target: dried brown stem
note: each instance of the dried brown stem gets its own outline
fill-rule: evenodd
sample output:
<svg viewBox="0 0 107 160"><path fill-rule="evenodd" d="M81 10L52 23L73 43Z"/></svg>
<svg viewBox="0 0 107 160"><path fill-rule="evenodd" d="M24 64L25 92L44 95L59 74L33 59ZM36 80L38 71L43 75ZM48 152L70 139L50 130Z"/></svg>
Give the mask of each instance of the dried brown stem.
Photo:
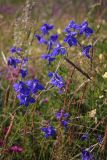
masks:
<svg viewBox="0 0 107 160"><path fill-rule="evenodd" d="M74 67L87 78L91 80L90 76L79 67L76 65L71 61L67 58L66 57L64 58L66 61L67 62Z"/></svg>

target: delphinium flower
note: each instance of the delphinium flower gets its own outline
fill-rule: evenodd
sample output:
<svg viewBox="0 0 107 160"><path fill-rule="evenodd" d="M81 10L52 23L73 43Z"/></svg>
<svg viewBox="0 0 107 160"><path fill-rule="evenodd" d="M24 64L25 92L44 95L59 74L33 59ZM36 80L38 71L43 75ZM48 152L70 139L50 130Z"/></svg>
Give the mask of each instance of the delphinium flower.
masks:
<svg viewBox="0 0 107 160"><path fill-rule="evenodd" d="M17 98L19 99L20 103L20 105L28 106L30 104L35 103L35 99L33 98L33 94L37 93L39 90L43 90L44 88L42 84L36 79L32 80L26 81L25 82L19 81L18 83L14 83L13 88L14 86L14 90L15 90L17 94Z"/></svg>
<svg viewBox="0 0 107 160"><path fill-rule="evenodd" d="M43 85L38 81L40 80L34 79L33 80L29 80L25 82L28 87L30 88L32 94L33 93L37 93L39 90L43 90L44 89Z"/></svg>
<svg viewBox="0 0 107 160"><path fill-rule="evenodd" d="M43 133L44 131L44 134L45 138L54 137L56 136L56 131L54 127L50 125L46 127L42 127L41 129Z"/></svg>
<svg viewBox="0 0 107 160"><path fill-rule="evenodd" d="M63 125L66 130L68 127L69 121L67 120L63 120L61 121L62 127Z"/></svg>
<svg viewBox="0 0 107 160"><path fill-rule="evenodd" d="M62 91L62 89L65 85L65 83L62 77L62 75L61 77L58 73L50 72L48 74L49 78L52 78L50 80L50 84L51 84L59 89L59 93L63 92Z"/></svg>
<svg viewBox="0 0 107 160"><path fill-rule="evenodd" d="M17 97L19 99L20 103L20 105L26 106L26 107L33 103L35 103L35 99L29 95L27 96L22 94L18 94Z"/></svg>
<svg viewBox="0 0 107 160"><path fill-rule="evenodd" d="M46 44L47 46L48 42L44 37L37 34L35 34L35 36L40 44Z"/></svg>
<svg viewBox="0 0 107 160"><path fill-rule="evenodd" d="M87 140L88 136L89 138L89 133L87 132L84 134L83 135L81 138L83 141Z"/></svg>
<svg viewBox="0 0 107 160"><path fill-rule="evenodd" d="M18 100L20 101L20 105L28 106L30 104L35 103L35 99L34 96L39 90L43 90L44 88L42 84L36 79L25 81L26 80L22 80L27 76L28 72L27 68L26 68L28 63L28 59L27 57L20 54L18 54L22 52L22 49L14 46L10 49L11 54L12 53L16 53L15 57L13 57L13 56L8 59L8 65L13 67L14 68L18 69L18 77L20 74L23 79L18 82L13 84L13 87L16 92ZM19 58L16 58L17 57Z"/></svg>
<svg viewBox="0 0 107 160"><path fill-rule="evenodd" d="M87 21L83 21L82 24L77 24L73 21L70 21L70 22L66 27L64 31L65 33L66 31L66 38L65 36L64 41L66 44L67 42L70 47L73 46L77 46L78 43L80 46L79 40L78 42L78 37L84 34L85 34L86 39L87 38L91 36L94 32L93 29L88 26L88 22ZM84 55L90 59L91 59L91 58L89 54L89 52L92 46L91 45L85 46L85 47L81 45L80 47L81 47L82 53Z"/></svg>
<svg viewBox="0 0 107 160"><path fill-rule="evenodd" d="M15 46L13 46L10 50L11 53L20 53L22 50L22 48L19 48Z"/></svg>
<svg viewBox="0 0 107 160"><path fill-rule="evenodd" d="M103 140L102 136L100 135L98 135L97 138L99 144L102 144Z"/></svg>
<svg viewBox="0 0 107 160"><path fill-rule="evenodd" d="M68 24L68 27L67 25L64 31L70 35L71 34L72 36L72 33L76 35L78 34L83 35L81 34L85 34L86 37L90 37L94 32L93 29L88 26L88 22L86 21L84 21L80 24L76 24L73 20L69 22L71 23Z"/></svg>
<svg viewBox="0 0 107 160"><path fill-rule="evenodd" d="M12 145L14 146L10 147L9 151L10 149L10 151L15 153L19 153L23 152L23 148L17 145Z"/></svg>
<svg viewBox="0 0 107 160"><path fill-rule="evenodd" d="M64 126L66 129L68 127L69 121L68 116L69 118L69 113L65 113L65 112L62 108L61 111L57 112L55 115L56 119L60 121L62 126Z"/></svg>
<svg viewBox="0 0 107 160"><path fill-rule="evenodd" d="M25 78L27 76L28 72L26 68L28 60L28 58L23 56L22 53L22 48L19 48L15 46L13 46L10 50L10 52L15 54L15 55L8 58L8 66L13 66L11 67L19 69L19 72L22 78Z"/></svg>
<svg viewBox="0 0 107 160"><path fill-rule="evenodd" d="M70 34L66 34L68 35L64 38L64 42L69 44L70 48L72 46L77 46L77 40L75 36L77 34L68 33Z"/></svg>
<svg viewBox="0 0 107 160"><path fill-rule="evenodd" d="M28 70L26 69L20 69L20 73L23 79L24 78L25 78L28 73Z"/></svg>
<svg viewBox="0 0 107 160"><path fill-rule="evenodd" d="M60 54L61 55L65 55L66 54L66 50L64 46L63 48L60 43L58 43L55 48L54 48L50 54L50 56L55 57Z"/></svg>
<svg viewBox="0 0 107 160"><path fill-rule="evenodd" d="M41 28L41 30L44 35L50 33L48 32L54 28L54 25L47 24L43 24Z"/></svg>
<svg viewBox="0 0 107 160"><path fill-rule="evenodd" d="M91 152L85 149L83 150L82 151L81 156L82 160L95 160Z"/></svg>
<svg viewBox="0 0 107 160"><path fill-rule="evenodd" d="M66 53L66 49L63 47L58 43L54 49L53 47L53 50L48 54L44 54L40 57L42 57L42 59L48 60L49 64L56 59L56 56L61 55L65 55Z"/></svg>
<svg viewBox="0 0 107 160"><path fill-rule="evenodd" d="M41 57L42 59L47 60L49 64L52 64L50 63L56 59L49 54L43 54Z"/></svg>
<svg viewBox="0 0 107 160"><path fill-rule="evenodd" d="M90 50L92 47L93 46L89 45L82 48L82 54L89 58L90 60L91 58L91 56L89 54Z"/></svg>
<svg viewBox="0 0 107 160"><path fill-rule="evenodd" d="M60 110L62 111L57 112L55 115L56 119L59 120L61 120L64 116L64 118L68 118L69 114L70 113L65 113L63 109Z"/></svg>
<svg viewBox="0 0 107 160"><path fill-rule="evenodd" d="M18 64L22 62L17 58L11 57L10 57L8 60L8 65L13 66L15 69L17 65Z"/></svg>
<svg viewBox="0 0 107 160"><path fill-rule="evenodd" d="M81 24L80 30L80 34L85 34L86 37L90 37L94 32L92 28L88 27L88 23L89 22L85 21Z"/></svg>
<svg viewBox="0 0 107 160"><path fill-rule="evenodd" d="M47 45L47 53L42 54L41 58L48 61L49 63L49 64L56 59L56 56L61 55L65 55L66 53L66 48L61 45L58 40L59 37L57 33L55 34L53 34L49 35L49 31L53 29L55 27L51 27L53 26L51 25L50 24L48 28L46 24L45 24L41 27L42 35L35 34L35 36L39 42L40 44L44 44ZM48 38L45 37L45 35L47 35L48 33Z"/></svg>

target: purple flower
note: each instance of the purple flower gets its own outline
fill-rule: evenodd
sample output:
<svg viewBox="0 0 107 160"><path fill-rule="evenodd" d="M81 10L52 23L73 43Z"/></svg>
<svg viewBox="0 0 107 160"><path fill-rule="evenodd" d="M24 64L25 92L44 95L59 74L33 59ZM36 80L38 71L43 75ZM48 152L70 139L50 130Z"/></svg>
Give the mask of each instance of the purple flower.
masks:
<svg viewBox="0 0 107 160"><path fill-rule="evenodd" d="M58 34L54 34L50 36L50 41L55 42L58 38Z"/></svg>
<svg viewBox="0 0 107 160"><path fill-rule="evenodd" d="M48 41L44 38L42 38L44 37L37 34L35 34L35 36L40 44L48 44Z"/></svg>
<svg viewBox="0 0 107 160"><path fill-rule="evenodd" d="M68 26L68 28L73 28L75 30L79 30L81 26L77 24L72 20L72 22L71 20Z"/></svg>
<svg viewBox="0 0 107 160"><path fill-rule="evenodd" d="M21 61L19 59L12 57L11 56L8 60L8 65L10 65L14 67L15 69L18 63L19 64Z"/></svg>
<svg viewBox="0 0 107 160"><path fill-rule="evenodd" d="M62 76L58 75L58 73L55 73L51 72L47 75L51 78L50 83L51 84L56 87L60 89L61 91L62 89L65 85L65 81L64 83Z"/></svg>
<svg viewBox="0 0 107 160"><path fill-rule="evenodd" d="M62 120L61 123L66 129L68 127L68 123L70 123L66 120Z"/></svg>
<svg viewBox="0 0 107 160"><path fill-rule="evenodd" d="M27 96L26 96L23 94L18 94L17 97L19 99L20 103L20 105L26 106L26 107L30 104L35 103L35 99L29 95Z"/></svg>
<svg viewBox="0 0 107 160"><path fill-rule="evenodd" d="M71 36L74 36L78 34L79 32L80 35L85 34L86 37L89 37L93 34L94 30L93 32L92 28L88 27L88 22L87 21L83 21L83 23L78 25L78 23L77 25L74 21L70 21L70 22L67 27L66 27L64 31L68 33L69 34L71 34Z"/></svg>
<svg viewBox="0 0 107 160"><path fill-rule="evenodd" d="M56 59L50 55L52 54L44 54L40 57L43 59L48 61L49 63L49 64Z"/></svg>
<svg viewBox="0 0 107 160"><path fill-rule="evenodd" d="M86 133L80 138L84 141L87 140L87 139L89 135L88 131L87 133Z"/></svg>
<svg viewBox="0 0 107 160"><path fill-rule="evenodd" d="M20 93L24 95L25 96L29 96L31 94L31 90L24 82L20 81L19 82L14 84L13 87L16 92L16 93Z"/></svg>
<svg viewBox="0 0 107 160"><path fill-rule="evenodd" d="M90 50L92 47L93 46L89 45L82 48L82 50L83 55L84 55L90 59L91 59L90 55L89 54Z"/></svg>
<svg viewBox="0 0 107 160"><path fill-rule="evenodd" d="M55 27L53 25L47 24L43 24L41 28L42 33L45 35L49 33L49 31L53 29Z"/></svg>
<svg viewBox="0 0 107 160"><path fill-rule="evenodd" d="M98 135L97 139L99 144L102 144L103 139L101 135Z"/></svg>
<svg viewBox="0 0 107 160"><path fill-rule="evenodd" d="M70 48L72 46L77 46L77 39L73 36L69 34L69 35L66 36L64 40L64 42L69 44Z"/></svg>
<svg viewBox="0 0 107 160"><path fill-rule="evenodd" d="M20 53L22 50L22 48L18 48L14 46L10 49L11 54L12 53Z"/></svg>
<svg viewBox="0 0 107 160"><path fill-rule="evenodd" d="M10 151L18 153L21 153L23 150L23 148L19 146L15 145L13 145L10 149Z"/></svg>
<svg viewBox="0 0 107 160"><path fill-rule="evenodd" d="M95 160L93 156L90 152L86 150L82 150L82 152L81 156L82 160Z"/></svg>
<svg viewBox="0 0 107 160"><path fill-rule="evenodd" d="M61 111L56 113L55 116L57 120L60 120L62 118L68 118L69 117L69 113L64 113L64 112L63 108Z"/></svg>
<svg viewBox="0 0 107 160"><path fill-rule="evenodd" d="M25 82L28 87L30 88L31 92L32 93L36 93L40 90L43 90L44 88L42 84L36 79L32 79L34 80L29 80Z"/></svg>
<svg viewBox="0 0 107 160"><path fill-rule="evenodd" d="M27 69L21 69L20 71L22 78L25 78L28 73Z"/></svg>
<svg viewBox="0 0 107 160"><path fill-rule="evenodd" d="M88 23L89 22L85 21L81 24L80 34L83 34L84 33L86 37L90 37L91 35L91 33L92 35L94 31L90 28L88 27Z"/></svg>
<svg viewBox="0 0 107 160"><path fill-rule="evenodd" d="M62 55L66 54L67 50L66 52L66 49L59 44L57 44L57 47L53 49L51 53L49 54L53 57L55 57L59 55L59 54Z"/></svg>
<svg viewBox="0 0 107 160"><path fill-rule="evenodd" d="M42 132L46 133L45 134L45 138L54 137L55 137L56 133L56 131L54 127L53 126L49 126L47 127L43 127L41 128Z"/></svg>

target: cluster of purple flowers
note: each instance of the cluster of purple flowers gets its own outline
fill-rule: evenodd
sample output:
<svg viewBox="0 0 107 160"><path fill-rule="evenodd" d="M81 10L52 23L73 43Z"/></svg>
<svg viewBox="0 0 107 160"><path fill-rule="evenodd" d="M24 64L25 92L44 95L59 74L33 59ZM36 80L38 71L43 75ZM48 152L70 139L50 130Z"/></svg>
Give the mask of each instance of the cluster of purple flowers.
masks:
<svg viewBox="0 0 107 160"><path fill-rule="evenodd" d="M22 78L25 78L27 76L28 72L26 68L25 68L27 64L28 60L28 58L24 57L22 59L21 51L22 53L22 49L20 48L18 48L14 46L10 49L10 52L13 54L15 54L19 57L17 58L13 56L9 57L8 60L8 65L13 67L14 68L18 67L17 68L19 67L20 68L19 73L20 73Z"/></svg>
<svg viewBox="0 0 107 160"><path fill-rule="evenodd" d="M66 36L64 40L65 43L69 43L67 44L71 47L72 46L77 46L77 44L79 44L77 37L78 36L80 36L84 34L86 38L90 37L94 32L93 33L92 27L91 29L88 25L88 22L87 21L83 21L82 24L77 24L73 21L70 21L70 22L66 27L64 31L65 31L67 35ZM89 58L89 59L91 58L89 54L89 52L92 47L93 46L90 45L86 46L81 46L82 54Z"/></svg>
<svg viewBox="0 0 107 160"><path fill-rule="evenodd" d="M26 80L28 81L23 80L13 84L13 87L17 94L17 97L20 102L20 105L27 106L30 104L35 103L35 99L34 96L39 90L43 90L44 88L42 84L36 79L32 79L34 80ZM26 67L28 62L28 58L27 57L23 57L22 50L21 48L16 48L18 47L14 46L10 49L11 54L15 54L15 56L11 56L8 60L8 65L14 68L18 68L19 72L19 74L23 79L27 76L28 72L27 67ZM17 56L18 58L15 57Z"/></svg>
<svg viewBox="0 0 107 160"><path fill-rule="evenodd" d="M60 121L62 126L65 126L63 127L67 128L69 123L68 116L69 118L69 113L65 113L65 112L62 108L61 111L57 112L55 115L56 119Z"/></svg>
<svg viewBox="0 0 107 160"><path fill-rule="evenodd" d="M88 149L83 149L82 152L81 156L82 160L95 160L95 159L91 152L90 153L90 149L92 149L92 147L91 147L87 150ZM100 146L102 144L103 140L101 135L95 135ZM87 140L89 136L89 132L87 132L81 137L82 141L86 141Z"/></svg>
<svg viewBox="0 0 107 160"><path fill-rule="evenodd" d="M32 79L34 80L29 80L24 82L20 81L19 82L14 84L13 86L15 91L16 91L17 95L18 100L19 98L20 104L20 105L29 106L27 105L31 104L35 102L35 98L34 100L33 95L37 93L39 90L43 90L44 88L42 84L36 79Z"/></svg>
<svg viewBox="0 0 107 160"><path fill-rule="evenodd" d="M65 85L65 83L62 77L63 76L61 76L57 73L49 72L48 75L50 79L51 77L50 81L50 85L51 84L56 87L59 88L59 93L63 92L62 91L62 89Z"/></svg>
<svg viewBox="0 0 107 160"><path fill-rule="evenodd" d="M89 150L84 150L86 149L82 150L82 152L81 156L82 160L95 160L94 156L92 154Z"/></svg>
<svg viewBox="0 0 107 160"><path fill-rule="evenodd" d="M48 54L44 53L41 57L49 62L49 64L56 59L56 56L61 55L65 55L67 52L66 48L69 48L67 47L69 46L64 47L59 43L58 39L59 37L57 33L55 34L50 35L48 39L47 39L44 37L48 34L49 36L49 31L53 30L54 29L54 25L44 24L40 29L42 33L41 35L35 34L35 36L38 40L40 44L44 44L47 45L48 50ZM69 47L74 46L78 46L76 45L80 44L78 40L78 36L85 35L86 38L90 37L94 32L88 25L88 23L87 21L83 21L82 24L77 24L73 21L70 21L70 22L63 31L67 34L65 34L64 43L66 43L70 46ZM83 55L84 55L90 59L91 59L91 56L89 55L90 49L93 47L90 45L86 46L82 46L81 44L81 50Z"/></svg>
<svg viewBox="0 0 107 160"><path fill-rule="evenodd" d="M40 28L40 29L42 33L41 35L35 34L35 36L38 40L40 44L44 44L47 45L48 50L48 54L44 53L41 57L42 57L42 59L46 60L50 63L49 64L56 59L56 56L61 55L65 55L66 53L66 48L61 45L58 40L59 37L57 33L55 34L51 34L48 39L45 38L48 33L49 35L49 31L53 30L54 28L54 26L53 25L45 24Z"/></svg>
<svg viewBox="0 0 107 160"><path fill-rule="evenodd" d="M56 136L56 131L54 127L50 125L46 127L42 127L41 129L42 133L43 131L44 133L45 138L54 137Z"/></svg>
<svg viewBox="0 0 107 160"><path fill-rule="evenodd" d="M60 121L61 125L64 126L65 129L67 129L69 121L68 119L69 115L69 113L65 113L63 109L62 110L56 113L55 116L58 121ZM45 133L45 135L44 133L45 138L54 137L56 136L56 130L53 126L49 125L45 127L40 128L42 129L40 130Z"/></svg>

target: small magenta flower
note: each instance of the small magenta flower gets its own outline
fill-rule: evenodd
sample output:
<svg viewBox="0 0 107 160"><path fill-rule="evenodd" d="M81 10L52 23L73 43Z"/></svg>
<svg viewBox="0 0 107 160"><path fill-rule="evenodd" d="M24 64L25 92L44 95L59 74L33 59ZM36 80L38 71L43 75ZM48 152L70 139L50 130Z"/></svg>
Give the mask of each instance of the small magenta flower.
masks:
<svg viewBox="0 0 107 160"><path fill-rule="evenodd" d="M56 136L56 131L54 127L53 126L49 126L47 127L43 127L41 128L42 132L46 133L44 134L45 138L54 137Z"/></svg>
<svg viewBox="0 0 107 160"><path fill-rule="evenodd" d="M93 46L89 45L82 48L82 54L89 58L90 60L91 58L89 54L90 50L92 47Z"/></svg>
<svg viewBox="0 0 107 160"><path fill-rule="evenodd" d="M49 102L49 98L47 96L43 101L43 103L48 103Z"/></svg>
<svg viewBox="0 0 107 160"><path fill-rule="evenodd" d="M14 68L11 66L10 65L7 69L6 80L7 78L10 82L15 81L16 81L19 75L19 71L20 69L18 67Z"/></svg>
<svg viewBox="0 0 107 160"><path fill-rule="evenodd" d="M47 24L43 24L41 28L41 30L43 34L44 35L48 34L50 30L51 30L55 27L53 25Z"/></svg>
<svg viewBox="0 0 107 160"><path fill-rule="evenodd" d="M0 147L2 147L4 143L4 142L1 138L0 140Z"/></svg>
<svg viewBox="0 0 107 160"><path fill-rule="evenodd" d="M11 152L19 153L23 152L23 148L19 146L15 145L13 145L10 149Z"/></svg>

